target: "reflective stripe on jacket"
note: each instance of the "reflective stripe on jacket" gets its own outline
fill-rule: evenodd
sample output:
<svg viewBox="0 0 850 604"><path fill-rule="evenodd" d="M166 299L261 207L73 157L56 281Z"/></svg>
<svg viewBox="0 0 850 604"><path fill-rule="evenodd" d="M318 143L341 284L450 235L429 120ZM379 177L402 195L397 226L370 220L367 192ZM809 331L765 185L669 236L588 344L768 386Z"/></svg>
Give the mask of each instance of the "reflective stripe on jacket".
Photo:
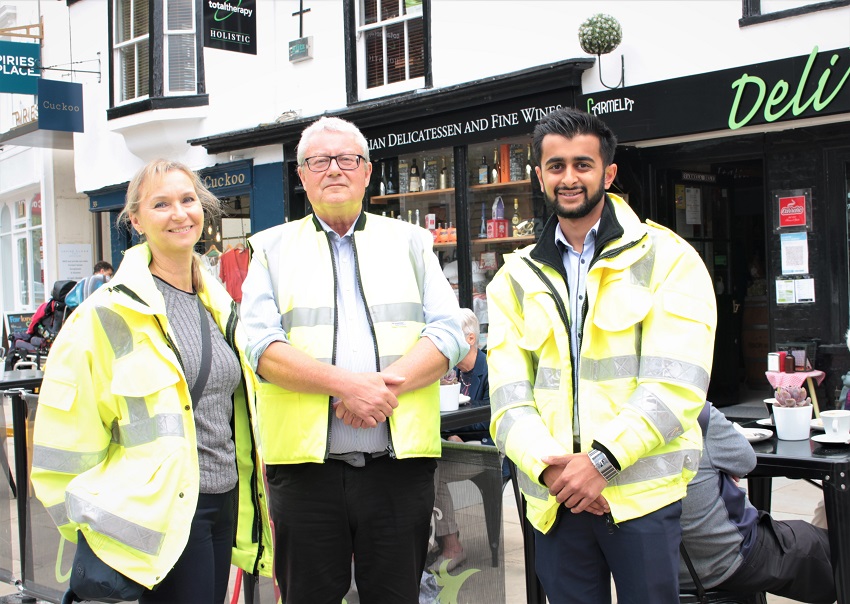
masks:
<svg viewBox="0 0 850 604"><path fill-rule="evenodd" d="M51 349L39 397L34 433L32 480L36 493L66 539L76 542L76 529L82 530L95 553L108 564L148 588L162 581L186 547L199 493L199 471L193 410L189 389L166 316L165 305L149 271L150 251L145 243L128 250L116 275L107 285L97 290L73 313ZM216 280L206 277L200 297L240 360L244 376L233 397L233 428L239 483L233 564L254 574L272 575L271 535L262 476L252 424L253 373L242 354L244 339L233 301Z"/></svg>
<svg viewBox="0 0 850 604"><path fill-rule="evenodd" d="M573 368L570 351L570 305L563 265L553 237L558 221L553 215L538 243L510 255L487 289L489 318L488 355L492 412L491 432L497 444L521 469L519 483L528 503L528 520L541 531L550 530L559 504L539 480L544 469L543 456L573 453L573 412L577 408L581 452L588 451L594 439L609 450L623 469L604 491L615 522L639 517L684 497L687 483L697 470L702 440L696 419L705 400L712 361L716 312L713 286L702 259L690 245L668 229L650 222L643 224L625 202L612 194L606 199L597 239L596 254L588 271L583 326L579 336L580 362Z"/></svg>
<svg viewBox="0 0 850 604"><path fill-rule="evenodd" d="M375 366L382 370L408 352L417 342L424 327L423 295L425 271L425 254L432 254L432 237L426 230L398 221L362 213L352 234L358 278L375 342ZM336 333L338 314L332 241L312 215L298 221L271 228L252 237L249 242L255 256L269 271L282 321L289 343L320 361L333 364L336 357ZM257 408L262 454L266 464L285 464L323 461L328 456L332 407L329 395L298 393L264 382L257 385ZM438 381L428 386L402 395L389 421L390 452L399 458L440 456Z"/></svg>

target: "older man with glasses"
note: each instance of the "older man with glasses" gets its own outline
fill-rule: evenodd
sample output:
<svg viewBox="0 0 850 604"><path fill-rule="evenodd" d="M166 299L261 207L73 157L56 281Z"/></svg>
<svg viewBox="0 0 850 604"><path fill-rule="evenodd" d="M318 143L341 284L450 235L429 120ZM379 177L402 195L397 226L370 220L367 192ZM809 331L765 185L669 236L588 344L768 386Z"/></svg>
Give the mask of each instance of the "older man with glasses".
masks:
<svg viewBox="0 0 850 604"><path fill-rule="evenodd" d="M257 400L261 451L267 467L271 515L276 531L276 575L287 604L339 604L351 584L351 558L361 603L416 603L427 551L434 492L435 459L440 456L438 379L469 351L459 323L457 302L432 250L433 239L427 231L410 224L363 212L362 201L372 171L366 139L353 124L337 118L322 118L304 130L297 149L298 173L315 214L259 233L249 240L253 255L243 288L242 317L250 340L247 353L260 378Z"/></svg>

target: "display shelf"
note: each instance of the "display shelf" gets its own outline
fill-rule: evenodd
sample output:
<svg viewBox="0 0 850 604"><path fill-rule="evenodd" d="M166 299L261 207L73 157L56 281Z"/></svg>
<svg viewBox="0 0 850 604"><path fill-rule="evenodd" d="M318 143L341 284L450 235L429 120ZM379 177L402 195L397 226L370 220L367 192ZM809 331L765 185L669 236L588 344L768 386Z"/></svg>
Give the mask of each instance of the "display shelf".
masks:
<svg viewBox="0 0 850 604"><path fill-rule="evenodd" d="M502 188L520 188L530 186L531 181L527 179L526 180L495 183L474 185L470 186L470 190L474 192L479 191L491 191Z"/></svg>
<svg viewBox="0 0 850 604"><path fill-rule="evenodd" d="M438 189L409 193L402 193L379 196L373 196L370 200L372 204L386 204L391 201L405 199L419 199L426 198L430 196L434 197L438 197L445 194L454 193L455 189L453 188L448 188L444 189Z"/></svg>
<svg viewBox="0 0 850 604"><path fill-rule="evenodd" d="M533 236L510 237L498 238L478 238L472 239L471 243L475 246L510 243L525 244L535 242L535 237ZM433 246L434 250L449 249L456 247L456 242L451 242L449 243L435 243Z"/></svg>

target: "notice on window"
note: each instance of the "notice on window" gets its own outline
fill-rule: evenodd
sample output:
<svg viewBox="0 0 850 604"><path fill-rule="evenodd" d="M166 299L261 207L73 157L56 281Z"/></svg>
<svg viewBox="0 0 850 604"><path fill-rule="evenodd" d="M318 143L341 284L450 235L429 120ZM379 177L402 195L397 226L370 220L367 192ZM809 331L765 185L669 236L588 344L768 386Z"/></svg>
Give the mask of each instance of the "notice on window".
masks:
<svg viewBox="0 0 850 604"><path fill-rule="evenodd" d="M91 244L58 244L59 262L58 271L60 280L78 280L90 276L93 270L92 259L92 248Z"/></svg>
<svg viewBox="0 0 850 604"><path fill-rule="evenodd" d="M811 303L815 302L815 294L814 279L799 279L794 280L795 290L795 303Z"/></svg>
<svg viewBox="0 0 850 604"><path fill-rule="evenodd" d="M776 298L777 304L790 304L795 303L794 280L777 280L775 289L776 291Z"/></svg>
<svg viewBox="0 0 850 604"><path fill-rule="evenodd" d="M809 274L807 233L803 232L797 232L795 233L784 233L780 235L781 251L781 269L783 275Z"/></svg>
<svg viewBox="0 0 850 604"><path fill-rule="evenodd" d="M687 187L685 191L686 219L686 223L690 225L701 224L701 189L694 187Z"/></svg>

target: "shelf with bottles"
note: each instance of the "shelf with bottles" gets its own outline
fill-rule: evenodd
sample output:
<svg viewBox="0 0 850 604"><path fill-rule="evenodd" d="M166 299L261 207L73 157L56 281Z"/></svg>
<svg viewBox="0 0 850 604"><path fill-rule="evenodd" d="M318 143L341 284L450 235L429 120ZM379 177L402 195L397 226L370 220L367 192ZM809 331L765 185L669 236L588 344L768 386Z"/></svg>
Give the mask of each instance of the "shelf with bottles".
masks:
<svg viewBox="0 0 850 604"><path fill-rule="evenodd" d="M370 201L372 204L383 205L394 201L410 199L428 199L432 198L437 199L444 195L453 198L455 190L454 188L448 188L425 191L400 193L380 195L371 197Z"/></svg>

